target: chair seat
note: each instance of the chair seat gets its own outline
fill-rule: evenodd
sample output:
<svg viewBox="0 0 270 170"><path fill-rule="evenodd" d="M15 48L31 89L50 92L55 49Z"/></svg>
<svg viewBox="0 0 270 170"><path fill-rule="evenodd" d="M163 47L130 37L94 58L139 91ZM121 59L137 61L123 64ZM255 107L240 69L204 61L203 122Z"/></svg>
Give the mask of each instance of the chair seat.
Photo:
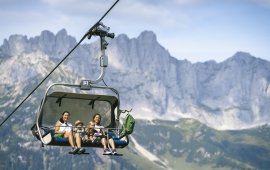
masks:
<svg viewBox="0 0 270 170"><path fill-rule="evenodd" d="M54 137L54 130L50 130L50 132L52 137L52 141L47 145L60 146L70 146L68 138L58 137ZM111 137L114 141L116 149L117 148L123 148L128 145L129 141L127 140L119 139L115 133L111 132L108 133L110 139ZM102 147L102 145L101 140L97 140L93 142L89 140L85 140L87 141L82 141L82 147Z"/></svg>

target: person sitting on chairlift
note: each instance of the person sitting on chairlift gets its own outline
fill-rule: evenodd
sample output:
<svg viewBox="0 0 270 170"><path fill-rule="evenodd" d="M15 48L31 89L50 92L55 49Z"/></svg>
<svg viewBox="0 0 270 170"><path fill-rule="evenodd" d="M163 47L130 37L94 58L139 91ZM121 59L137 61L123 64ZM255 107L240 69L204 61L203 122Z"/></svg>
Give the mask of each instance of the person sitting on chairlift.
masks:
<svg viewBox="0 0 270 170"><path fill-rule="evenodd" d="M95 135L97 134L97 131L95 129L95 123L92 121L91 121L89 122L87 128L88 126L87 131L87 136L88 138L92 143L96 141L95 140L98 138L96 137L102 137L100 136Z"/></svg>
<svg viewBox="0 0 270 170"><path fill-rule="evenodd" d="M70 144L72 148L71 154L72 153L84 153L85 151L85 149L81 148L81 139L78 133L75 133L75 142L74 139L72 131L72 124L68 122L68 121L70 114L68 111L64 111L62 114L62 117L56 122L54 131L55 133L54 137L59 137L68 138Z"/></svg>
<svg viewBox="0 0 270 170"><path fill-rule="evenodd" d="M82 140L83 141L87 140L88 138L86 134L85 127L83 127L84 123L79 120L78 119L75 123L75 127L74 131L77 133L78 133Z"/></svg>
<svg viewBox="0 0 270 170"><path fill-rule="evenodd" d="M101 115L98 113L96 113L93 117L92 122L94 122L95 128L94 128L97 134L98 132L101 137L101 142L103 146L104 151L104 155L112 154L114 154L112 155L117 154L115 147L115 144L113 139L111 138L109 138L109 145L110 145L112 149L107 148L107 143L106 145L107 141L106 136L103 130L104 127L100 125L101 119ZM90 124L91 120L89 123Z"/></svg>

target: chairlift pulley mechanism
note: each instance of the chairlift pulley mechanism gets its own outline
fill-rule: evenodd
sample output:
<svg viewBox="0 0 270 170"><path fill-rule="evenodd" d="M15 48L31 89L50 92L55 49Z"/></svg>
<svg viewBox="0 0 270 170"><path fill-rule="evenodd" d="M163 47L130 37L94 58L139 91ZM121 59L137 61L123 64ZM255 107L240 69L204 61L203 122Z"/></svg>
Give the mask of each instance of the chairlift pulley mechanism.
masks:
<svg viewBox="0 0 270 170"><path fill-rule="evenodd" d="M113 39L115 36L115 34L113 33L109 33L110 27L105 26L102 22L99 22L93 29L88 32L88 39L91 39L92 36L99 36L101 40L101 50L103 50L107 49L108 42L105 39L105 37L108 37Z"/></svg>

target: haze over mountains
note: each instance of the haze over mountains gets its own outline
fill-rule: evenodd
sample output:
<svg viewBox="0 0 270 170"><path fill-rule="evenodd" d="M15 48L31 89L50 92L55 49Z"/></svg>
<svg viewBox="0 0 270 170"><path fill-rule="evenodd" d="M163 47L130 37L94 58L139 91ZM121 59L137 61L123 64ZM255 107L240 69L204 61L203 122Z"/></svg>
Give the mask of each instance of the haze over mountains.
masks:
<svg viewBox="0 0 270 170"><path fill-rule="evenodd" d="M168 51L157 42L156 35L150 31L144 31L136 38L129 39L125 34L118 35L114 40L108 40L109 44L107 52L109 59L109 66L104 79L107 84L115 88L120 92L122 108L133 108L134 116L138 118L142 118L153 119L158 118L172 120L176 120L182 117L187 118L194 118L211 127L218 129L235 129L248 128L264 124L269 123L270 119L270 109L269 105L270 99L270 62L255 57L245 52L238 52L224 61L220 63L213 61L209 61L202 63L192 63L186 60L179 60L171 56ZM9 93L8 88L16 89L12 95L14 97L22 93L22 89L26 88L32 78L42 78L52 69L55 64L67 54L69 50L75 46L76 40L63 29L55 35L49 31L43 31L40 36L30 38L20 35L11 35L9 39L4 41L0 48L0 70L1 74L0 81L0 94L4 96ZM62 76L53 78L50 82L68 81L78 83L82 79L95 79L99 74L99 64L98 60L99 52L99 40L93 43L80 45L56 73ZM3 108L13 102L1 100L1 108ZM3 116L8 113L3 109L0 113Z"/></svg>

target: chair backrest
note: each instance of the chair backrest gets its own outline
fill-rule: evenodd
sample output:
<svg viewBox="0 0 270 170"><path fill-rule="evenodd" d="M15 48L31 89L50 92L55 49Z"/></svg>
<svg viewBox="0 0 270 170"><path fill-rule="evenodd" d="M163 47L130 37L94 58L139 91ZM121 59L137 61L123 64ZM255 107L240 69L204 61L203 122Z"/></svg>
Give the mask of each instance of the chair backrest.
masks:
<svg viewBox="0 0 270 170"><path fill-rule="evenodd" d="M94 114L99 113L102 118L102 122L101 122L104 127L108 127L115 128L115 115L114 111L118 103L118 99L114 96L99 95L87 94L81 94L61 92L55 92L45 97L46 98L42 109L41 107L40 126L54 126L57 120L61 117L63 112L67 110L70 114L69 122L74 125L76 120L81 120L86 126L92 118Z"/></svg>

